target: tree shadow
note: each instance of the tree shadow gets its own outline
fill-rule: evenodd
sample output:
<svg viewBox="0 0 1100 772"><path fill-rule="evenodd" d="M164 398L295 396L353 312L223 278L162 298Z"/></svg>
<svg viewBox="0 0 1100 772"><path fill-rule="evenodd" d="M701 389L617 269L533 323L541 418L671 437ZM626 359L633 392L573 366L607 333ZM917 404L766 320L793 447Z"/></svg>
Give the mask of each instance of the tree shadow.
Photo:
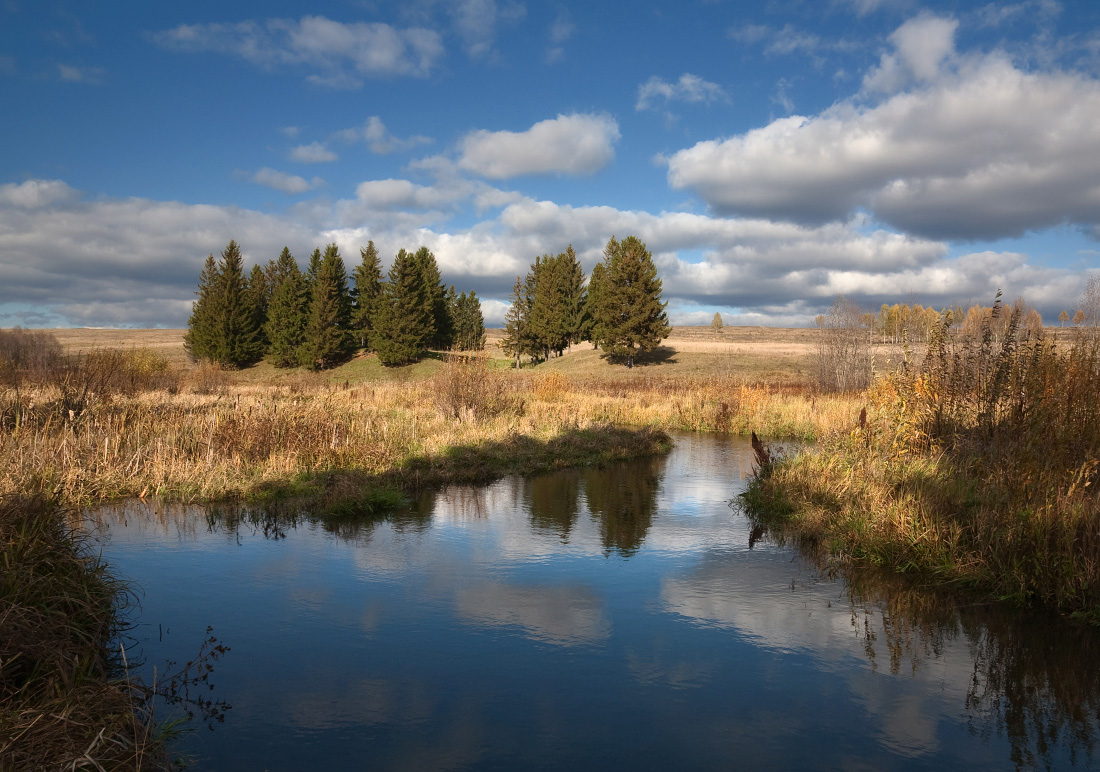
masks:
<svg viewBox="0 0 1100 772"><path fill-rule="evenodd" d="M678 360L674 358L676 350L668 346L659 346L649 351L636 353L633 358L633 367L645 367L666 364L676 364ZM605 352L602 356L605 360L613 364L627 365L628 361L626 357L618 356Z"/></svg>

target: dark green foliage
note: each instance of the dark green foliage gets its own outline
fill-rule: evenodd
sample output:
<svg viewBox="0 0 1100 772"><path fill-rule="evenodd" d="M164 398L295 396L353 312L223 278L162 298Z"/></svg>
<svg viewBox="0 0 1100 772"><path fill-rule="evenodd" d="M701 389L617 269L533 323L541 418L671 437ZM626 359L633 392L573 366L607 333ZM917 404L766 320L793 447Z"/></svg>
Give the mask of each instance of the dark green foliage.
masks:
<svg viewBox="0 0 1100 772"><path fill-rule="evenodd" d="M455 333L455 348L465 351L478 350L483 350L485 345L485 336L484 325L480 302L472 290L468 295L465 291L459 295L454 305Z"/></svg>
<svg viewBox="0 0 1100 772"><path fill-rule="evenodd" d="M303 364L315 369L327 369L347 359L351 353L353 342L349 329L351 320L351 301L347 285L347 276L343 261L335 244L328 244L317 269L316 280L312 283L309 315L303 348Z"/></svg>
<svg viewBox="0 0 1100 772"><path fill-rule="evenodd" d="M539 350L538 340L533 334L530 321L535 289L534 270L524 279L517 276L512 295L512 302L505 316L505 335L501 345L504 352L513 357L518 369L522 356L535 356Z"/></svg>
<svg viewBox="0 0 1100 772"><path fill-rule="evenodd" d="M369 343L384 366L404 365L417 360L435 335L434 318L431 312L432 306L430 294L423 285L421 269L414 255L403 249L398 252L388 274L388 281L383 283Z"/></svg>
<svg viewBox="0 0 1100 772"><path fill-rule="evenodd" d="M185 345L192 356L223 366L237 367L254 362L262 356L261 336L255 322L255 310L250 304L247 295L248 284L244 276L239 246L232 239L223 251L221 261L215 266L212 254L207 260L201 276Z"/></svg>
<svg viewBox="0 0 1100 772"><path fill-rule="evenodd" d="M216 324L216 306L218 302L218 290L220 282L220 274L212 252L206 260L202 269L191 315L188 322L188 329L184 339L184 345L189 355L196 359L212 360L218 335Z"/></svg>
<svg viewBox="0 0 1100 772"><path fill-rule="evenodd" d="M361 249L361 263L354 271L353 307L351 325L360 347L367 347L373 324L372 320L379 301L382 275L379 257L373 241L368 241L367 247Z"/></svg>
<svg viewBox="0 0 1100 772"><path fill-rule="evenodd" d="M427 342L427 347L439 350L448 349L453 345L454 333L454 325L447 298L447 292L442 282L440 272L434 254L425 247L421 247L412 257L412 261L419 276L426 309L431 318L433 330Z"/></svg>
<svg viewBox="0 0 1100 772"><path fill-rule="evenodd" d="M252 323L257 331L257 343L261 357L268 346L268 342L265 330L269 304L270 290L264 270L257 263L250 272L245 293L245 301L252 319Z"/></svg>
<svg viewBox="0 0 1100 772"><path fill-rule="evenodd" d="M605 250L606 280L597 313L597 322L605 339L604 348L613 358L625 361L631 367L636 353L654 349L671 331L665 311L666 303L661 301L662 284L651 256L644 243L632 235L620 242L612 237Z"/></svg>
<svg viewBox="0 0 1100 772"><path fill-rule="evenodd" d="M585 299L581 333L585 339L590 340L596 348L607 339L606 331L601 321L601 308L605 300L606 294L607 273L605 265L601 262L595 265L591 274Z"/></svg>
<svg viewBox="0 0 1100 772"><path fill-rule="evenodd" d="M300 363L300 349L304 341L308 310L305 280L289 250L285 248L277 262L269 265L268 278L273 288L265 328L271 361L278 367L293 367Z"/></svg>

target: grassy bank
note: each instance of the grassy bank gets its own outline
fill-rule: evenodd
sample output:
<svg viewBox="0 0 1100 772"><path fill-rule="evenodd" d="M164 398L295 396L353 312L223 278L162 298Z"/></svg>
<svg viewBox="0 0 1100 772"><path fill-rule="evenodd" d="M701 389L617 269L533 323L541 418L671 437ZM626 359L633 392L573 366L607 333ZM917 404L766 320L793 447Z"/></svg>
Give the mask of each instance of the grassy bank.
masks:
<svg viewBox="0 0 1100 772"><path fill-rule="evenodd" d="M117 608L127 600L126 592L88 548L84 538L69 528L67 516L57 503L45 498L3 497L0 501L0 770L93 769L166 769L164 747L143 717L147 715L141 694L128 687L117 656L106 648L117 632Z"/></svg>
<svg viewBox="0 0 1100 772"><path fill-rule="evenodd" d="M765 463L744 499L750 513L763 524L818 548L822 553L852 563L872 563L1019 603L1039 605L1100 623L1100 399L1100 344L1086 333L1062 342L1011 335L996 345L988 334L965 344L953 342L941 332L922 368L882 379L865 395L866 417L861 426L830 434L814 449L771 464Z"/></svg>

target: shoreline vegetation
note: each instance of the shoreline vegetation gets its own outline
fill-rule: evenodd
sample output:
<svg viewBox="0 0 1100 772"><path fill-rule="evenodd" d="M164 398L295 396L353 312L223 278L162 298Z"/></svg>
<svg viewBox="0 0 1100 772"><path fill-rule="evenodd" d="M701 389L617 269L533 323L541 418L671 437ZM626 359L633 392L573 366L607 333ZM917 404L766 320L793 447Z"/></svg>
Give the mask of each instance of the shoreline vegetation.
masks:
<svg viewBox="0 0 1100 772"><path fill-rule="evenodd" d="M74 535L73 508L131 496L314 512L325 518L382 517L422 489L660 454L670 449L669 431L713 431L812 441L814 449L783 459L765 459L743 502L751 518L780 538L794 539L841 565L870 564L1020 603L1051 608L1100 623L1100 536L1096 481L1100 417L1097 346L1084 331L1028 338L1019 322L970 336L941 324L915 354L906 346L875 340L867 357L878 376L868 389L829 395L812 385L830 329L681 328L628 369L608 363L603 352L584 344L520 369L500 347L501 330L489 330L485 353L433 354L404 368L383 367L374 355L360 355L321 373L261 364L235 371L190 363L183 348L183 331L58 330L52 333L17 331L27 345L0 388L0 493L16 530L26 527L19 507L28 506L46 519L53 543L87 567L85 595L107 592L113 608L125 605L126 593ZM83 670L107 691L88 698L107 700L84 715L128 716L129 761L104 763L105 768L170 768L135 701L118 708L119 671L103 647L115 632L99 630L101 664ZM47 701L33 707L15 684L11 655L3 649L0 767L19 766L16 755L49 716L68 715ZM104 751L111 730L101 723L80 752ZM15 540L5 534L5 567L21 559ZM70 676L58 676L70 695L84 694ZM13 645L0 624L0 648ZM20 611L6 600L5 618Z"/></svg>

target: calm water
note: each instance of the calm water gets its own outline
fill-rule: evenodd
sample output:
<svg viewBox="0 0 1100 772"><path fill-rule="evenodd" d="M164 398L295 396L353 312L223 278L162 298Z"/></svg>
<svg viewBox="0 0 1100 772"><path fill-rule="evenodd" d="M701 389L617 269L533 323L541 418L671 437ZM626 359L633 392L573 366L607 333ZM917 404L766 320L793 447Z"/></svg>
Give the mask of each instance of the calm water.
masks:
<svg viewBox="0 0 1100 772"><path fill-rule="evenodd" d="M212 732L201 723L181 745L202 770L408 769L937 769L1086 768L1100 764L1100 645L1095 634L1041 618L1013 615L863 578L854 584L825 577L788 548L752 539L746 519L728 505L751 473L751 451L743 440L684 434L669 458L531 479L508 478L486 488L454 487L426 497L408 514L366 527L329 527L302 516L296 523L252 517L232 524L195 508L161 508L139 503L97 513L105 557L142 592L134 636L146 670L194 657L209 625L232 650L215 664L213 693L233 706Z"/></svg>

